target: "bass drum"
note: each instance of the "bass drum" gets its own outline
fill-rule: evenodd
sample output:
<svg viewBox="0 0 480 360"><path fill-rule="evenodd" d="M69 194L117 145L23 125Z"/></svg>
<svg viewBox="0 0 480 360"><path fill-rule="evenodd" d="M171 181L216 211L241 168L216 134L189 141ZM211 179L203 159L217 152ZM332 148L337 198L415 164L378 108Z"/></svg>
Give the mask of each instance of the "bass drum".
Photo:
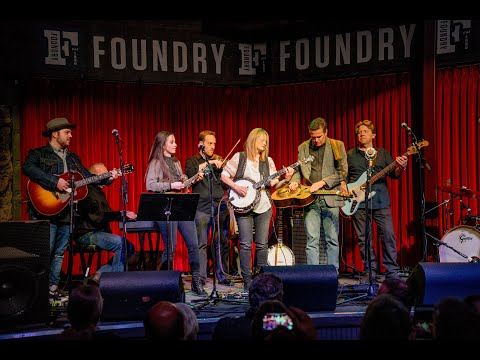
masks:
<svg viewBox="0 0 480 360"><path fill-rule="evenodd" d="M270 247L268 251L267 265L272 266L290 266L295 264L295 257L291 249L285 245L281 244L277 244Z"/></svg>
<svg viewBox="0 0 480 360"><path fill-rule="evenodd" d="M439 245L439 254L440 262L468 262L474 259L478 259L480 256L480 231L470 226L457 226L446 233L441 240L446 246L442 244ZM467 256L466 258L450 248L450 247Z"/></svg>

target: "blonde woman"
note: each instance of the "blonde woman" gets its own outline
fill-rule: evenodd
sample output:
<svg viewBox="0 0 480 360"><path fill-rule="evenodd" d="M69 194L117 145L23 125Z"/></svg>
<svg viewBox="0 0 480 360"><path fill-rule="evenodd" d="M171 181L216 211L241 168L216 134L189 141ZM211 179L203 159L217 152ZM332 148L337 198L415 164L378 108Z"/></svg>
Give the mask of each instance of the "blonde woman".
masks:
<svg viewBox="0 0 480 360"><path fill-rule="evenodd" d="M269 187L279 187L290 180L294 170L289 167L286 171L285 179L280 182L278 178L272 180L260 189L260 198L254 207L246 212L235 212L235 217L238 225L240 241L240 269L244 284L244 290L248 291L252 280L251 261L251 254L252 242L255 241L256 247L256 264L258 268L267 265L268 247L268 237L270 221L272 216L272 211ZM255 128L250 133L244 145L245 151L236 153L227 163L221 174L221 180L228 186L240 197L246 197L249 188L236 183L237 180L247 178L256 183L277 172L273 159L268 156L269 148L269 135L263 128ZM255 227L255 239L252 237Z"/></svg>

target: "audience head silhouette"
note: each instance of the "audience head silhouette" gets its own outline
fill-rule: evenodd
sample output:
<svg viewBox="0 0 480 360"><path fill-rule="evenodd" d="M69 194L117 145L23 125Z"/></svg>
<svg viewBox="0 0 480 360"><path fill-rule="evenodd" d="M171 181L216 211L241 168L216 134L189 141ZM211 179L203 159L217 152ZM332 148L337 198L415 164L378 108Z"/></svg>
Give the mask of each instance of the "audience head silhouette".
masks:
<svg viewBox="0 0 480 360"><path fill-rule="evenodd" d="M177 308L182 314L184 322L184 333L183 340L196 340L198 333L199 329L199 325L198 320L194 311L187 303L178 302L174 304Z"/></svg>
<svg viewBox="0 0 480 360"><path fill-rule="evenodd" d="M394 278L386 278L382 283L377 291L377 295L388 294L392 295L398 300L403 303L403 304L409 311L414 304L415 299L413 293L410 288L406 281L400 278L392 277Z"/></svg>
<svg viewBox="0 0 480 360"><path fill-rule="evenodd" d="M150 339L165 339L178 340L183 339L185 334L184 329L184 321L182 313L174 304L168 301L160 301L152 306L147 312L144 321L145 336Z"/></svg>
<svg viewBox="0 0 480 360"><path fill-rule="evenodd" d="M413 334L413 329L410 314L406 307L400 301L390 294L383 294L377 296L370 302L360 325L360 340L407 340L412 338Z"/></svg>
<svg viewBox="0 0 480 360"><path fill-rule="evenodd" d="M249 300L250 308L247 312L248 315L253 316L253 315L260 305L263 302L267 300L274 300L283 301L283 282L279 277L272 273L261 273L253 279L249 289Z"/></svg>
<svg viewBox="0 0 480 360"><path fill-rule="evenodd" d="M71 328L66 328L62 335L63 338L79 339L91 339L96 331L96 327L101 315L103 308L103 299L101 295L99 287L92 285L81 285L72 290L67 307L67 316L70 322Z"/></svg>

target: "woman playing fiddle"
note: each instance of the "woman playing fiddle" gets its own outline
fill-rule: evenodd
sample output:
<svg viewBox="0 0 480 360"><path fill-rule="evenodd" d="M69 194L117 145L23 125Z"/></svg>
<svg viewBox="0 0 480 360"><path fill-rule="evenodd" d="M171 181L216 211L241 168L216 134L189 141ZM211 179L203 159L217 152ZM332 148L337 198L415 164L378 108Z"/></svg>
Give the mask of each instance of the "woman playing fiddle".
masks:
<svg viewBox="0 0 480 360"><path fill-rule="evenodd" d="M211 246L215 250L215 270L219 285L234 285L227 279L226 272L228 262L229 244L227 236L229 223L230 223L228 205L226 202L222 202L219 210L219 205L225 193L224 185L220 179L220 173L223 166L223 161L219 156L214 154L216 143L215 131L205 130L200 133L198 138L199 142L199 152L186 160L185 171L187 176L191 177L200 172L204 172L208 162L214 170L215 176L213 176L207 172L203 179L192 185L192 192L200 194L199 200L195 217L195 223L197 231L200 263L200 280L205 286L207 278L208 259L207 255L208 235L212 226L214 230L213 232L212 244L218 245L218 229L220 234L220 246ZM210 180L212 185L210 195ZM213 208L213 222L212 219L212 206Z"/></svg>

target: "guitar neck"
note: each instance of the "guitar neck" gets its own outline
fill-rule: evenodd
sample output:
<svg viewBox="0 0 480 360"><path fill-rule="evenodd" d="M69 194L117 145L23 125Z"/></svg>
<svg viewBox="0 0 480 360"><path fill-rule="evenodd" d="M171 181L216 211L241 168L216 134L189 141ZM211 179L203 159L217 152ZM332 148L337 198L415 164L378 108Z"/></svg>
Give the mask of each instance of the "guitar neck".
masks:
<svg viewBox="0 0 480 360"><path fill-rule="evenodd" d="M393 161L393 162L383 169L378 173L371 177L371 182L372 184L378 180L395 167L396 161ZM407 152L402 155L403 156L407 156L410 154ZM366 184L365 182L364 185Z"/></svg>
<svg viewBox="0 0 480 360"><path fill-rule="evenodd" d="M263 186L268 182L275 179L280 176L284 174L286 172L286 168L283 169L269 176L254 184L253 187L254 189L258 189L258 188ZM289 166L290 167L294 169L295 169L302 163L299 161Z"/></svg>
<svg viewBox="0 0 480 360"><path fill-rule="evenodd" d="M109 177L111 176L111 173L109 172L103 174L90 177L82 179L82 180L75 181L75 186L76 188L81 187L86 185L91 184Z"/></svg>
<svg viewBox="0 0 480 360"><path fill-rule="evenodd" d="M193 184L193 183L198 176L198 173L193 176L189 178L183 182L184 188L188 188L192 186Z"/></svg>

